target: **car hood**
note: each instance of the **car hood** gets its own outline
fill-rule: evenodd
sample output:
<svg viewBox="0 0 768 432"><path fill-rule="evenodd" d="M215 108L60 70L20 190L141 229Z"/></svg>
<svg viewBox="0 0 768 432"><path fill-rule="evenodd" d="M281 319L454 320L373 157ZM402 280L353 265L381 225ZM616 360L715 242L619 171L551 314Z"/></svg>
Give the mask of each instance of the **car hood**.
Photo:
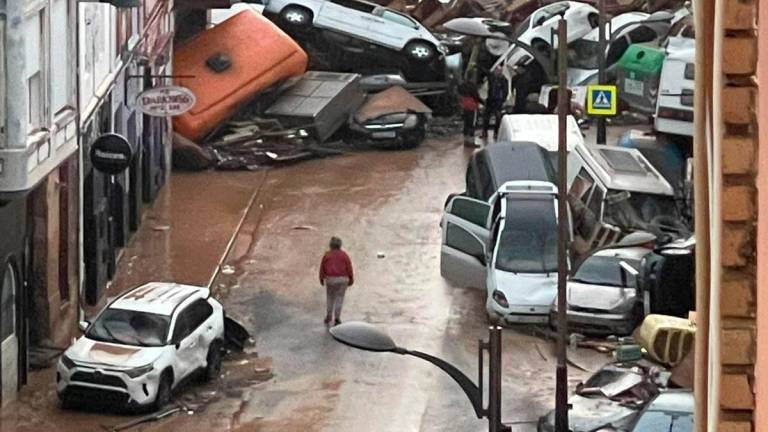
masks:
<svg viewBox="0 0 768 432"><path fill-rule="evenodd" d="M161 353L164 347L141 347L103 342L90 339L86 337L82 337L66 350L65 355L75 362L80 363L93 365L110 366L118 368L130 368L144 366L154 361Z"/></svg>
<svg viewBox="0 0 768 432"><path fill-rule="evenodd" d="M494 270L495 284L495 288L502 292L511 306L543 306L548 307L553 301L557 292L557 273L555 272L548 275L544 273L538 274L515 273L498 270Z"/></svg>
<svg viewBox="0 0 768 432"><path fill-rule="evenodd" d="M567 300L568 304L571 309L584 309L604 311L608 312L613 310L635 298L636 292L635 288L626 288L622 289L618 287L595 285L576 282L568 282L567 287Z"/></svg>
<svg viewBox="0 0 768 432"><path fill-rule="evenodd" d="M604 398L586 398L578 395L574 395L568 400L572 407L569 411L568 419L569 421L569 429L574 432L591 432L603 427L611 426L615 428L621 428L625 427L637 416L638 412L630 408L622 406L619 402L615 402ZM550 426L550 430L554 430L555 418L554 409L542 419L542 423Z"/></svg>

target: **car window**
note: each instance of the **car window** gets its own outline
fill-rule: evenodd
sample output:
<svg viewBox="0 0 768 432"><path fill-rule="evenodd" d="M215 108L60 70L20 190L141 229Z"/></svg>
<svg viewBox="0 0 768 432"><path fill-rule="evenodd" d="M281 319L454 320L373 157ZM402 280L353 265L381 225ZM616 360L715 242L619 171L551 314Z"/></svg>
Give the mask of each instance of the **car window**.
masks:
<svg viewBox="0 0 768 432"><path fill-rule="evenodd" d="M450 213L462 219L482 227L486 226L486 223L491 206L486 203L462 197L454 198Z"/></svg>
<svg viewBox="0 0 768 432"><path fill-rule="evenodd" d="M446 229L446 245L450 247L458 250L476 258L483 263L485 258L485 251L482 243L465 229L448 221Z"/></svg>
<svg viewBox="0 0 768 432"><path fill-rule="evenodd" d="M620 265L622 259L614 256L593 256L586 259L579 267L574 275L573 280L579 282L596 285L634 288L636 285L636 280L633 276L625 274ZM623 261L636 269L640 269L640 261L636 260L624 259Z"/></svg>
<svg viewBox="0 0 768 432"><path fill-rule="evenodd" d="M189 325L189 318L190 312L189 307L179 313L176 319L172 339L171 339L174 343L178 343L188 336L191 332Z"/></svg>
<svg viewBox="0 0 768 432"><path fill-rule="evenodd" d="M412 19L401 14L396 13L392 11L386 10L381 14L382 18L391 22L395 23L412 28L416 28L416 23Z"/></svg>
<svg viewBox="0 0 768 432"><path fill-rule="evenodd" d="M347 8L353 9L362 12L368 13L372 13L376 6L372 4L362 2L354 0L330 0L331 2Z"/></svg>
<svg viewBox="0 0 768 432"><path fill-rule="evenodd" d="M213 308L205 299L199 299L193 303L188 308L189 312L187 325L189 326L190 331L194 331L208 319L213 313Z"/></svg>
<svg viewBox="0 0 768 432"><path fill-rule="evenodd" d="M168 316L122 309L107 308L94 322L88 329L86 336L91 339L106 342L139 346L164 346L167 337L170 320Z"/></svg>

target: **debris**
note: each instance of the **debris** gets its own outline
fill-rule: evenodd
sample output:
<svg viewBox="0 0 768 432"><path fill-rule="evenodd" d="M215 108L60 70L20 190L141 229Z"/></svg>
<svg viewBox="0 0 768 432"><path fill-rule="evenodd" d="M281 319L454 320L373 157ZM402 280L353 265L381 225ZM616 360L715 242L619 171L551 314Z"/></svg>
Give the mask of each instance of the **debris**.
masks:
<svg viewBox="0 0 768 432"><path fill-rule="evenodd" d="M235 269L233 266L227 265L225 265L221 267L221 273L226 275L230 275L235 273Z"/></svg>
<svg viewBox="0 0 768 432"><path fill-rule="evenodd" d="M239 323L230 317L226 315L224 319L225 329L224 333L226 344L226 348L231 351L236 351L241 352L248 344L251 340L249 332Z"/></svg>
<svg viewBox="0 0 768 432"><path fill-rule="evenodd" d="M695 350L692 348L685 356L679 364L672 369L669 379L670 383L677 387L684 388L693 388L695 364L694 359L695 355L694 354Z"/></svg>
<svg viewBox="0 0 768 432"><path fill-rule="evenodd" d="M377 258L382 259L386 257L385 253L380 251L380 252L377 253Z"/></svg>
<svg viewBox="0 0 768 432"><path fill-rule="evenodd" d="M585 337L584 335L577 333L571 333L569 337L569 344L572 349L577 347L580 342L584 341Z"/></svg>
<svg viewBox="0 0 768 432"><path fill-rule="evenodd" d="M173 168L182 170L197 171L204 170L214 165L215 161L215 157L210 149L201 146L175 132L173 138L172 154Z"/></svg>
<svg viewBox="0 0 768 432"><path fill-rule="evenodd" d="M635 344L621 344L616 347L614 354L614 358L619 362L627 362L636 361L642 359L642 351L639 345Z"/></svg>
<svg viewBox="0 0 768 432"><path fill-rule="evenodd" d="M305 129L320 142L324 142L340 128L354 111L363 103L364 97L360 85L360 74L308 71L300 79L279 97L277 101L265 111L264 116L278 119L286 127L301 127Z"/></svg>
<svg viewBox="0 0 768 432"><path fill-rule="evenodd" d="M159 411L155 413L140 417L125 423L120 424L112 427L107 430L114 432L118 432L126 430L134 427L144 423L155 421L159 420L181 411L180 407L176 406L168 409Z"/></svg>
<svg viewBox="0 0 768 432"><path fill-rule="evenodd" d="M226 366L223 378L225 382L238 383L236 384L241 385L245 382L251 383L267 381L273 377L272 370L272 357L259 357L254 353L247 353L243 352L232 356L226 360Z"/></svg>
<svg viewBox="0 0 768 432"><path fill-rule="evenodd" d="M171 227L168 225L156 225L158 226L154 226L151 228L155 231L161 232L170 230Z"/></svg>
<svg viewBox="0 0 768 432"><path fill-rule="evenodd" d="M307 225L298 225L291 228L294 230L315 230L315 228L311 226Z"/></svg>
<svg viewBox="0 0 768 432"><path fill-rule="evenodd" d="M654 361L675 367L691 351L695 335L695 327L686 319L662 315L652 314L647 316L640 327L636 330L635 337L641 347L645 349L648 354Z"/></svg>

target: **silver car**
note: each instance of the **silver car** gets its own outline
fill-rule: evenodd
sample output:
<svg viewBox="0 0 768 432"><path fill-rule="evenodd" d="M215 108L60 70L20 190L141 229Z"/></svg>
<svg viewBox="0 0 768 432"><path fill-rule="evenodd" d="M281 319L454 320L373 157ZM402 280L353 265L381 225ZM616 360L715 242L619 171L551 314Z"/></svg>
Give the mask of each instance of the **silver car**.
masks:
<svg viewBox="0 0 768 432"><path fill-rule="evenodd" d="M639 246L600 249L585 259L579 266L567 284L567 317L569 330L592 335L630 335L643 317L642 297L637 292L637 278L622 267L622 262L637 271L641 268L641 260L653 250ZM552 325L557 326L557 299L551 307L550 320Z"/></svg>
<svg viewBox="0 0 768 432"><path fill-rule="evenodd" d="M376 4L358 0L265 0L265 14L277 16L282 24L293 28L314 27L348 35L361 40L403 53L413 60L424 62L429 62L445 54L444 49L438 40L431 32L410 16Z"/></svg>

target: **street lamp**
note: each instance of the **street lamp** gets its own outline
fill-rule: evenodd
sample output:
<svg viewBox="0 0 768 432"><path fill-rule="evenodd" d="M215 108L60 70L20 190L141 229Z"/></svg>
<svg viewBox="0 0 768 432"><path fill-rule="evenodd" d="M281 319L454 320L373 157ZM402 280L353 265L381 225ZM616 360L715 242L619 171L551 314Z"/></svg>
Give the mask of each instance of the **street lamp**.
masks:
<svg viewBox="0 0 768 432"><path fill-rule="evenodd" d="M369 323L361 322L348 322L332 327L329 331L334 339L346 345L359 349L374 352L389 352L404 355L410 355L424 360L436 366L448 374L461 388L469 399L477 418L488 418L489 432L507 432L511 429L501 423L501 328L497 326L489 327L489 342L479 341L478 355L479 361L478 385L457 368L444 360L426 353L399 347L389 335ZM487 350L489 354L489 387L488 408L483 408L483 353Z"/></svg>

